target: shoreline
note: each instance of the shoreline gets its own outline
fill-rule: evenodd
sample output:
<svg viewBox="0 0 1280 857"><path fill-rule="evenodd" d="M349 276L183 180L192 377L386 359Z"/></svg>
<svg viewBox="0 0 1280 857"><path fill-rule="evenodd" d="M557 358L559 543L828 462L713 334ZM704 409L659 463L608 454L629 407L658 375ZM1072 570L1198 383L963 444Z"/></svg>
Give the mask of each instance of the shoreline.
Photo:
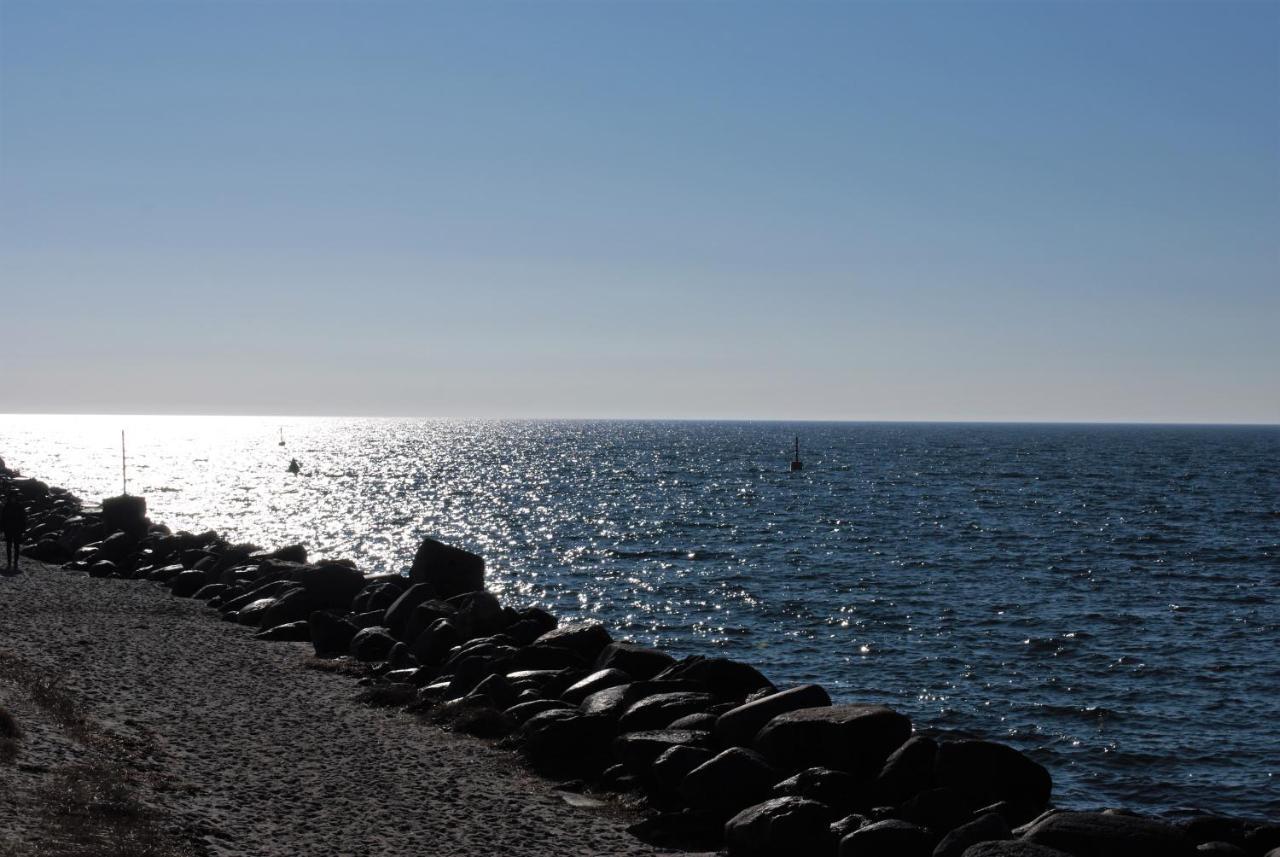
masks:
<svg viewBox="0 0 1280 857"><path fill-rule="evenodd" d="M242 624L258 625L261 637L311 642L319 653L354 655L370 675L367 697L418 710L482 735L508 736L500 747L516 749L538 770L576 780L580 792L622 795L650 813L634 831L654 843L702 847L721 846L714 833L727 831L730 853L763 853L782 812L800 813L785 833L792 843L808 841L806 854L866 846L878 836L914 837L909 848L940 847L947 835L983 822L968 834L998 841L1064 845L1074 836L1096 839L1121 835L1107 826L1130 816L1069 812L1038 818L1051 805L1047 771L1009 747L978 741L935 742L914 732L904 717L881 707L833 705L820 687L776 688L750 666L725 659L688 658L678 662L665 653L613 641L602 625L562 625L543 610L516 610L483 591L483 559L452 547L432 547L407 581L397 575L364 576L340 562L309 563L300 545L268 553L225 544L213 533L174 535L146 520L134 502L107 501L97 516L69 494L53 489L35 534L37 558L70 560L69 568L103 580L143 577L166 584L201 622L201 600ZM1280 835L1259 821L1194 820L1178 825L1150 819L1144 832L1174 849L1225 840L1260 856L1280 844ZM1059 830L1074 818L1090 829L1084 834ZM831 776L804 773L833 760ZM253 639L227 625L249 647Z"/></svg>

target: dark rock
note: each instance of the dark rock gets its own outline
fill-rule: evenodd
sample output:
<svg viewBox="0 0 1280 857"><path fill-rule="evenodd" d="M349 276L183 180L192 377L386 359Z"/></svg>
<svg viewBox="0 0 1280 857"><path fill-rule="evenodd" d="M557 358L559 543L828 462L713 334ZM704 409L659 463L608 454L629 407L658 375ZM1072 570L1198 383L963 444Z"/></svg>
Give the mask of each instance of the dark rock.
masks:
<svg viewBox="0 0 1280 857"><path fill-rule="evenodd" d="M556 776L587 776L597 774L612 763L609 752L609 741L612 735L611 725L599 718L590 717L572 709L555 709L536 714L524 722L518 733L520 751L533 768L545 774Z"/></svg>
<svg viewBox="0 0 1280 857"><path fill-rule="evenodd" d="M345 654L349 651L350 645L358 629L341 614L331 611L317 611L310 614L309 621L311 640L317 656L331 656Z"/></svg>
<svg viewBox="0 0 1280 857"><path fill-rule="evenodd" d="M820 767L806 769L776 784L770 797L796 796L820 802L843 814L866 805L866 789L860 781L849 773Z"/></svg>
<svg viewBox="0 0 1280 857"><path fill-rule="evenodd" d="M809 684L770 694L736 707L719 717L715 729L715 736L722 746L750 746L757 733L775 716L791 711L806 708L830 706L831 701L825 689L818 685Z"/></svg>
<svg viewBox="0 0 1280 857"><path fill-rule="evenodd" d="M568 702L576 704L580 703L588 696L598 691L611 687L629 683L632 681L631 677L617 669L601 669L572 685L561 694L561 698Z"/></svg>
<svg viewBox="0 0 1280 857"><path fill-rule="evenodd" d="M276 597L267 597L258 599L240 608L235 614L235 621L241 624L261 627L263 618L277 601Z"/></svg>
<svg viewBox="0 0 1280 857"><path fill-rule="evenodd" d="M769 800L741 811L725 824L724 835L730 857L781 857L787 855L829 854L831 849L829 838L829 809L820 804L802 798L784 797Z"/></svg>
<svg viewBox="0 0 1280 857"><path fill-rule="evenodd" d="M393 638L385 627L370 627L361 629L354 634L349 647L349 654L357 660L365 662L372 662L385 660L397 641Z"/></svg>
<svg viewBox="0 0 1280 857"><path fill-rule="evenodd" d="M1095 812L1057 812L1034 822L1023 838L1029 842L1065 851L1077 857L1189 857L1195 853L1195 846L1186 832L1173 825L1152 819L1127 815Z"/></svg>
<svg viewBox="0 0 1280 857"><path fill-rule="evenodd" d="M963 852L963 857L1073 857L1060 850L1017 840L983 842L973 845Z"/></svg>
<svg viewBox="0 0 1280 857"><path fill-rule="evenodd" d="M462 594L451 597L446 601L457 610L453 619L466 637L493 635L501 631L506 625L501 605L496 596L486 591L481 590Z"/></svg>
<svg viewBox="0 0 1280 857"><path fill-rule="evenodd" d="M673 792L677 790L686 775L695 768L710 760L714 755L711 750L680 743L669 748L656 758L651 767L652 778L659 786Z"/></svg>
<svg viewBox="0 0 1280 857"><path fill-rule="evenodd" d="M88 573L90 577L101 578L111 577L117 575L117 567L114 562L107 560L97 560L90 565L88 569Z"/></svg>
<svg viewBox="0 0 1280 857"><path fill-rule="evenodd" d="M537 714L552 710L573 710L573 706L561 700L555 699L538 699L516 704L506 709L506 713L510 715L516 722L521 724Z"/></svg>
<svg viewBox="0 0 1280 857"><path fill-rule="evenodd" d="M176 577L188 571L181 564L172 564L154 568L146 574L146 579L159 582L167 582L172 580ZM249 599L244 602L248 603L253 599Z"/></svg>
<svg viewBox="0 0 1280 857"><path fill-rule="evenodd" d="M838 857L931 857L934 841L932 835L924 827L901 820L891 819L866 825L848 835L839 843Z"/></svg>
<svg viewBox="0 0 1280 857"><path fill-rule="evenodd" d="M387 627L382 623L385 616L383 611L374 610L364 613L348 613L348 619L360 629L374 627Z"/></svg>
<svg viewBox="0 0 1280 857"><path fill-rule="evenodd" d="M366 583L352 601L351 610L358 613L376 610L386 611L404 591L404 587L388 581Z"/></svg>
<svg viewBox="0 0 1280 857"><path fill-rule="evenodd" d="M721 700L740 702L753 692L765 688L775 690L772 684L753 667L747 664L724 658L705 658L701 656L691 656L675 663L655 676L655 680L690 680L705 686L710 693Z"/></svg>
<svg viewBox="0 0 1280 857"><path fill-rule="evenodd" d="M1249 853L1242 848L1229 842L1219 841L1213 841L1198 845L1196 848L1196 855L1224 855L1224 857L1249 857Z"/></svg>
<svg viewBox="0 0 1280 857"><path fill-rule="evenodd" d="M945 833L963 825L972 819L971 809L966 796L952 789L943 787L926 790L912 797L896 808L894 815L899 819L917 824L936 832L940 836Z"/></svg>
<svg viewBox="0 0 1280 857"><path fill-rule="evenodd" d="M190 597L206 586L207 580L205 572L192 570L181 572L169 580L168 585L173 595L177 597Z"/></svg>
<svg viewBox="0 0 1280 857"><path fill-rule="evenodd" d="M434 591L430 585L423 583L417 583L402 592L386 609L383 624L391 630L397 636L405 637L408 623L414 609L421 604L430 600L434 597Z"/></svg>
<svg viewBox="0 0 1280 857"><path fill-rule="evenodd" d="M678 692L690 692L697 686L688 682L660 682L648 681L615 686L591 694L582 701L581 706L585 713L605 717L613 722L618 721L627 710L636 702L646 697L658 694Z"/></svg>
<svg viewBox="0 0 1280 857"><path fill-rule="evenodd" d="M260 627L269 628L280 625L305 620L316 610L323 608L307 590L299 587L283 591L261 618L259 623Z"/></svg>
<svg viewBox="0 0 1280 857"><path fill-rule="evenodd" d="M691 807L711 812L731 814L764 800L780 777L779 772L765 761L758 753L739 747L731 747L691 771L680 784L678 791Z"/></svg>
<svg viewBox="0 0 1280 857"><path fill-rule="evenodd" d="M305 546L300 543L280 548L265 555L265 558L278 559L283 561L304 564L308 561L308 555Z"/></svg>
<svg viewBox="0 0 1280 857"><path fill-rule="evenodd" d="M570 649L559 646L545 645L528 645L521 649L511 662L512 669L560 670L571 669L580 670L588 667L588 660Z"/></svg>
<svg viewBox="0 0 1280 857"><path fill-rule="evenodd" d="M118 531L104 539L98 547L98 558L118 562L134 550L137 545L136 535Z"/></svg>
<svg viewBox="0 0 1280 857"><path fill-rule="evenodd" d="M49 493L49 486L42 481L32 478L21 478L10 481L10 487L18 492L24 501L29 503L45 499ZM143 499L143 507L145 512L145 503ZM128 498L133 499L142 500L142 498ZM104 506L108 503L104 499Z"/></svg>
<svg viewBox="0 0 1280 857"><path fill-rule="evenodd" d="M1010 827L1005 818L996 813L987 813L967 823L952 829L942 839L933 851L933 857L961 857L969 847L980 842L1006 840L1012 837Z"/></svg>
<svg viewBox="0 0 1280 857"><path fill-rule="evenodd" d="M613 748L618 758L631 772L641 776L647 776L654 761L670 748L683 745L706 748L710 745L710 733L681 730L655 730L627 734L620 736L613 741ZM596 718L607 725L611 727L607 720Z"/></svg>
<svg viewBox="0 0 1280 857"><path fill-rule="evenodd" d="M296 578L314 599L320 609L348 610L355 596L364 588L364 578L360 572L343 564L337 563L327 563L304 571Z"/></svg>
<svg viewBox="0 0 1280 857"><path fill-rule="evenodd" d="M1244 847L1248 833L1252 826L1245 821L1218 816L1201 815L1193 817L1181 822L1180 825L1194 843L1227 842Z"/></svg>
<svg viewBox="0 0 1280 857"><path fill-rule="evenodd" d="M147 532L146 510L147 506L145 498L131 495L122 495L116 497L104 498L101 504L103 524L111 531L121 531L139 538Z"/></svg>
<svg viewBox="0 0 1280 857"><path fill-rule="evenodd" d="M412 608L408 620L404 625L403 638L408 641L413 641L425 630L437 621L446 618L453 618L458 610L449 603L436 599L429 599Z"/></svg>
<svg viewBox="0 0 1280 857"><path fill-rule="evenodd" d="M723 831L721 820L712 815L688 809L678 811L664 812L645 818L629 826L628 831L643 842L663 848L684 851L714 851L720 843Z"/></svg>
<svg viewBox="0 0 1280 857"><path fill-rule="evenodd" d="M667 728L676 729L686 729L712 732L719 715L708 711L694 713L680 717L668 724Z"/></svg>
<svg viewBox="0 0 1280 857"><path fill-rule="evenodd" d="M1000 801L1006 802L1018 809L1015 824L1032 819L1047 807L1051 792L1051 779L1047 770L1018 751L1005 745L983 741L944 742L939 746L935 760L935 780L938 786L953 788L967 796L971 810Z"/></svg>
<svg viewBox="0 0 1280 857"><path fill-rule="evenodd" d="M907 717L883 706L849 704L790 711L774 718L755 736L754 745L771 763L785 771L796 771L810 767L830 767L864 777L871 777L880 769L887 757L911 736L911 724Z"/></svg>
<svg viewBox="0 0 1280 857"><path fill-rule="evenodd" d="M1272 849L1280 847L1280 823L1271 822L1253 826L1245 836L1244 847L1251 852L1268 852Z"/></svg>
<svg viewBox="0 0 1280 857"><path fill-rule="evenodd" d="M622 671L634 680L645 680L650 679L674 663L674 657L657 649L626 642L612 642L603 648L597 657L595 665L598 669L614 669Z"/></svg>
<svg viewBox="0 0 1280 857"><path fill-rule="evenodd" d="M556 628L558 624L558 619L546 610L538 607L528 607L515 612L512 618L512 625L508 627L506 632L512 636L521 645L527 645L531 643L543 634Z"/></svg>
<svg viewBox="0 0 1280 857"><path fill-rule="evenodd" d="M531 647L542 648L550 647L568 649L584 660L586 664L593 663L600 653L611 641L610 636L602 624L595 622L581 622L567 625L546 632L535 640Z"/></svg>
<svg viewBox="0 0 1280 857"><path fill-rule="evenodd" d="M490 674L476 685L467 695L468 700L479 701L483 700L493 707L500 709L508 709L515 704L516 694L507 680L502 675Z"/></svg>
<svg viewBox="0 0 1280 857"><path fill-rule="evenodd" d="M227 592L229 588L226 584L207 584L193 594L192 597L198 600L208 601Z"/></svg>
<svg viewBox="0 0 1280 857"><path fill-rule="evenodd" d="M703 711L715 702L709 694L688 692L658 694L641 699L630 706L619 720L619 730L625 732L655 730L666 728L675 720L690 714Z"/></svg>
<svg viewBox="0 0 1280 857"><path fill-rule="evenodd" d="M22 548L22 556L36 561L48 563L57 563L65 561L71 557L71 553L61 545L56 537L47 537L40 541Z"/></svg>
<svg viewBox="0 0 1280 857"><path fill-rule="evenodd" d="M938 744L934 739L915 734L890 755L882 767L873 786L874 797L881 805L898 805L912 796L935 786L934 771Z"/></svg>
<svg viewBox="0 0 1280 857"><path fill-rule="evenodd" d="M479 556L458 548L447 545L429 538L423 541L416 553L409 577L412 582L429 584L436 596L444 599L465 593L484 589L484 560Z"/></svg>
<svg viewBox="0 0 1280 857"><path fill-rule="evenodd" d="M278 625L261 631L254 635L256 639L271 641L292 641L307 642L312 640L310 623L305 620Z"/></svg>
<svg viewBox="0 0 1280 857"><path fill-rule="evenodd" d="M423 666L434 666L445 660L450 649L462 642L462 635L452 621L440 618L414 640L410 647L413 657Z"/></svg>
<svg viewBox="0 0 1280 857"><path fill-rule="evenodd" d="M844 816L830 824L831 839L836 845L851 833L871 823L870 819L863 815L855 813Z"/></svg>

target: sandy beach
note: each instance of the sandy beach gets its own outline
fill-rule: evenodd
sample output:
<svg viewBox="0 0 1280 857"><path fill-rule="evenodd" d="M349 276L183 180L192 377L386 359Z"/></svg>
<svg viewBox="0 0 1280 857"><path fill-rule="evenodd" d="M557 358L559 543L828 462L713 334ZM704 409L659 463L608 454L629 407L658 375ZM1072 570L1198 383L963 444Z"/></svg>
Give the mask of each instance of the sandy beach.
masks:
<svg viewBox="0 0 1280 857"><path fill-rule="evenodd" d="M159 583L101 579L23 559L20 574L0 576L0 708L10 711L22 734L0 752L0 855L267 855L351 854L380 855L634 855L658 853L626 833L631 818L615 807L572 807L550 782L522 770L513 755L482 740L450 733L408 714L370 707L355 700L360 689L350 677L315 668L309 644L256 642L247 627L221 622L199 601L172 597Z"/></svg>

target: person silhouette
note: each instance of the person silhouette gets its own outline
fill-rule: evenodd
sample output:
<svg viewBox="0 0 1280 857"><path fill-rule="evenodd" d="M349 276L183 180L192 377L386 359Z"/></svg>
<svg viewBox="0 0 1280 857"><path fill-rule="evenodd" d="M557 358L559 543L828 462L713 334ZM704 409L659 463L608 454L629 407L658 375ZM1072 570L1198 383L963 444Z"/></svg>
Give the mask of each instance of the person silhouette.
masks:
<svg viewBox="0 0 1280 857"><path fill-rule="evenodd" d="M26 510L19 494L15 491L10 493L3 506L0 510L0 527L3 531L6 545L6 560L9 567L17 566L18 562L21 543L26 527Z"/></svg>
<svg viewBox="0 0 1280 857"><path fill-rule="evenodd" d="M287 467L288 472L295 475L299 473L301 468L296 458L292 459L288 468Z"/></svg>

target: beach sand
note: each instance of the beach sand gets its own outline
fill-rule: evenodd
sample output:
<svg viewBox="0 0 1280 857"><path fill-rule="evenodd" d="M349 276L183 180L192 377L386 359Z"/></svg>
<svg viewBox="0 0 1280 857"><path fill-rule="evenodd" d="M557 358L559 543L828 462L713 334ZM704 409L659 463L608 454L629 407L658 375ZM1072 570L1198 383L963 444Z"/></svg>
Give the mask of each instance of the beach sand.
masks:
<svg viewBox="0 0 1280 857"><path fill-rule="evenodd" d="M0 755L0 855L415 855L633 855L658 853L625 832L631 817L614 806L574 807L548 782L520 768L514 755L481 740L444 731L403 712L369 707L355 700L360 689L350 677L315 668L309 644L260 642L244 627L219 621L200 601L175 598L157 583L94 578L23 559L21 574L0 577L0 706L12 714L23 734Z"/></svg>

